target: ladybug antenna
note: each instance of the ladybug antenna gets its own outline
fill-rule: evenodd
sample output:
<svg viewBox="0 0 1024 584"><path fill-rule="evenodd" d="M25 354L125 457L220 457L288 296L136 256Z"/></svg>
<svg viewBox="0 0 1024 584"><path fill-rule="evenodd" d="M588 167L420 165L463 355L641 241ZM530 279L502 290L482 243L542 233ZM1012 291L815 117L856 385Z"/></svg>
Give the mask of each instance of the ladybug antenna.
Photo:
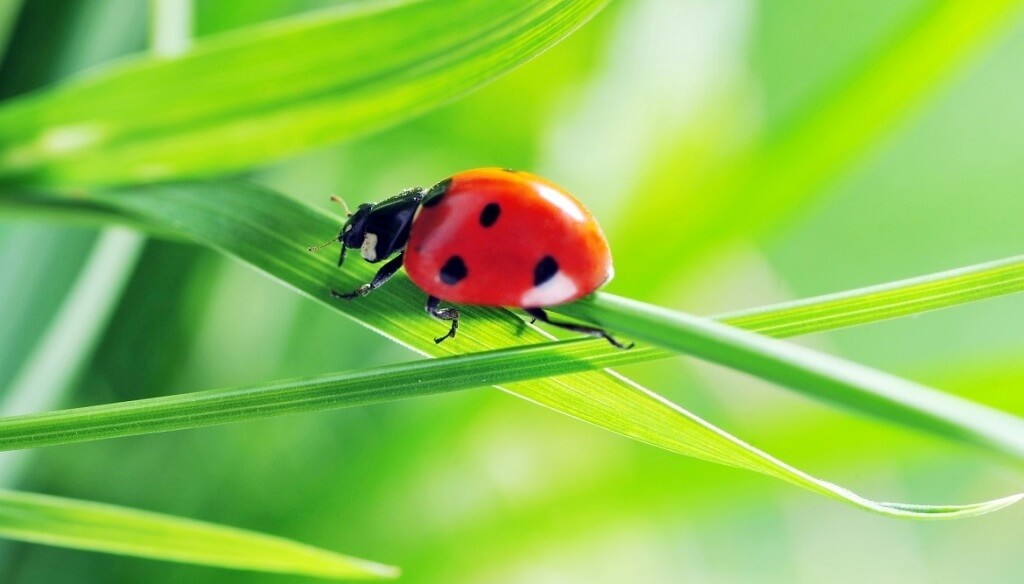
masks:
<svg viewBox="0 0 1024 584"><path fill-rule="evenodd" d="M315 252L334 243L338 241L337 237L332 239L328 241L318 245L312 246L307 247L307 250L311 252Z"/></svg>
<svg viewBox="0 0 1024 584"><path fill-rule="evenodd" d="M336 195L330 195L330 201L340 204L343 208L345 212L346 216L351 217L353 214L347 204L345 200L340 197Z"/></svg>

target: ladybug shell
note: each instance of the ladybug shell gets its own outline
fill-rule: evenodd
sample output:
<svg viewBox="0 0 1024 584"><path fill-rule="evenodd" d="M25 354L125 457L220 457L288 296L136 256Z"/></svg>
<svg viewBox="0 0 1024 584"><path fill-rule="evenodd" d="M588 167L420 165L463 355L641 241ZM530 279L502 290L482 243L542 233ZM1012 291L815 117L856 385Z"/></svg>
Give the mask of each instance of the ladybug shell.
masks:
<svg viewBox="0 0 1024 584"><path fill-rule="evenodd" d="M558 186L531 174L494 168L486 168L459 173L438 184L427 193L411 227L404 262L407 273L415 284L432 296L455 303L533 308L566 303L589 294L609 280L613 273L609 246L597 222L582 204Z"/></svg>

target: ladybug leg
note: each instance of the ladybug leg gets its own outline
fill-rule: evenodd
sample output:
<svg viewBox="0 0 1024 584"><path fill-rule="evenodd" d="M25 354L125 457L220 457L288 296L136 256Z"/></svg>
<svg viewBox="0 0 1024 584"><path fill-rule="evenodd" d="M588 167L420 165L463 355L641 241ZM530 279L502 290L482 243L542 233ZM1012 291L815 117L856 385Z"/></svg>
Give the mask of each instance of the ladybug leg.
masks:
<svg viewBox="0 0 1024 584"><path fill-rule="evenodd" d="M375 275L371 282L363 285L349 293L342 293L332 289L331 293L333 297L350 300L364 296L385 284L398 270L403 265L404 255L404 251L385 264Z"/></svg>
<svg viewBox="0 0 1024 584"><path fill-rule="evenodd" d="M546 311L541 308L525 308L522 309L535 319L557 327L572 331L581 333L595 337L603 338L616 347L622 349L629 349L633 347L635 343L630 343L627 345L622 344L603 329L596 327L572 323L556 321L552 321Z"/></svg>
<svg viewBox="0 0 1024 584"><path fill-rule="evenodd" d="M425 307L425 310L432 316L437 319L451 321L451 327L447 334L434 339L436 343L440 343L448 338L455 338L459 323L459 311L453 307L439 308L440 299L432 296L428 296Z"/></svg>

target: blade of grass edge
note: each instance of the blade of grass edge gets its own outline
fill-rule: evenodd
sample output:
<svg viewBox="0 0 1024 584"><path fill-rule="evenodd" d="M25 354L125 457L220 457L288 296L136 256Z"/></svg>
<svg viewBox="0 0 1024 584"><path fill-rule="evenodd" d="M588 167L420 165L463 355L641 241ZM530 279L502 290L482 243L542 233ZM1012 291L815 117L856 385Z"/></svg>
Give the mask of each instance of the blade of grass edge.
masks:
<svg viewBox="0 0 1024 584"><path fill-rule="evenodd" d="M608 0L452 0L436 2L376 0L322 10L241 29L197 41L191 51L177 58L135 57L103 67L55 89L27 95L0 105L0 180L64 186L144 182L236 171L382 129L433 109L475 89L531 59L569 35L605 6Z"/></svg>
<svg viewBox="0 0 1024 584"><path fill-rule="evenodd" d="M958 440L1007 455L1019 462L1024 458L1024 419L876 370L806 348L776 340L707 319L608 294L601 294L576 303L564 310L568 314L663 348L691 355L766 379L785 387L900 424Z"/></svg>
<svg viewBox="0 0 1024 584"><path fill-rule="evenodd" d="M26 542L193 564L337 579L385 579L398 577L397 568L339 554L274 536L198 521L115 506L23 492L0 490L0 536Z"/></svg>
<svg viewBox="0 0 1024 584"><path fill-rule="evenodd" d="M771 337L782 338L833 330L912 315L966 303L1024 291L1024 254L901 280L803 299L709 316L713 320ZM22 191L0 190L0 216L14 217L95 226L114 224L141 230L155 237L177 241L189 240L182 233L91 201L73 200ZM551 311L567 313L554 306Z"/></svg>
<svg viewBox="0 0 1024 584"><path fill-rule="evenodd" d="M0 450L76 442L198 427L285 414L365 405L456 391L626 363L635 358L626 351L609 352L603 340L575 339L410 362L353 372L317 376L225 390L214 390L0 419ZM637 426L632 434L614 427L610 429L655 446L718 463L759 472L870 511L896 517L924 519L946 519L984 514L1014 503L1024 495L1015 495L977 504L936 506L876 502L796 469L742 441L668 401L637 387L664 406L663 414L671 415L678 442L667 442L661 433ZM590 422L609 429L608 425L584 418ZM572 395L565 401L572 408Z"/></svg>

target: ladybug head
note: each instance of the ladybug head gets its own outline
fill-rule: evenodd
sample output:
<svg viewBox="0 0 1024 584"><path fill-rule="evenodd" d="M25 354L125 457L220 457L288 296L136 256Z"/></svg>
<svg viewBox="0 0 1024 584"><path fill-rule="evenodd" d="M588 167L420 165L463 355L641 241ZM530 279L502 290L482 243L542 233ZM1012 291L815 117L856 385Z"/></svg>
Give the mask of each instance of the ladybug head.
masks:
<svg viewBox="0 0 1024 584"><path fill-rule="evenodd" d="M355 212L351 214L340 230L337 240L341 243L341 250L338 264L339 268L344 262L346 249L351 247L360 248L365 237L367 220L372 209L373 205L369 203L364 203L359 206Z"/></svg>
<svg viewBox="0 0 1024 584"><path fill-rule="evenodd" d="M337 237L342 246L338 264L342 266L347 248L359 248L361 257L368 262L375 263L383 260L404 248L415 213L423 197L424 190L418 187L403 191L397 195L375 204L365 203L359 206L342 227Z"/></svg>

